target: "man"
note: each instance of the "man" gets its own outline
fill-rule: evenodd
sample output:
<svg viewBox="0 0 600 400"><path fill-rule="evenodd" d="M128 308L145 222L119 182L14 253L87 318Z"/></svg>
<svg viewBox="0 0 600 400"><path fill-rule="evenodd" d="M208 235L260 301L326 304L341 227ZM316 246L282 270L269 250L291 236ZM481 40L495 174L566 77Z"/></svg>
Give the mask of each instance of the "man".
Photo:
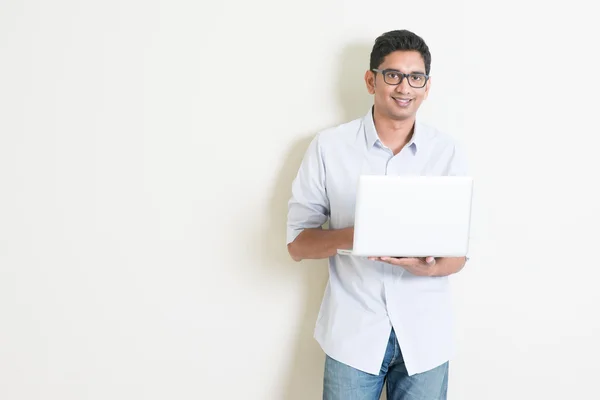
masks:
<svg viewBox="0 0 600 400"><path fill-rule="evenodd" d="M365 74L366 87L375 100L373 106L364 117L321 132L311 142L292 186L292 196L289 202L287 233L288 250L293 260L329 258L329 278L315 328L315 337L326 354L323 393L324 400L379 399L386 381L388 400L421 400L446 399L449 361L453 354L452 323L448 277L463 268L467 258L375 258L367 259L337 254L337 249L351 249L353 242L353 225L356 182L360 174L398 175L403 173L430 175L467 175L464 155L451 137L418 121L415 114L431 89L430 69L431 55L423 39L410 31L400 30L385 33L376 39L370 56L370 68ZM328 219L330 229L321 229Z"/></svg>

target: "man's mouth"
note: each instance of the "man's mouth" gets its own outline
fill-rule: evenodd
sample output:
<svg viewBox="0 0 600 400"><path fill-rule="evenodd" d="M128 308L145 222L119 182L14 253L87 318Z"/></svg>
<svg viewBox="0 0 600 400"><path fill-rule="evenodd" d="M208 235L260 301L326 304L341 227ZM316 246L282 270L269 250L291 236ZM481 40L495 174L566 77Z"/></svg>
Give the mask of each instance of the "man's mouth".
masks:
<svg viewBox="0 0 600 400"><path fill-rule="evenodd" d="M407 98L394 98L395 102L400 106L402 107L406 107L410 105L410 104L413 99Z"/></svg>

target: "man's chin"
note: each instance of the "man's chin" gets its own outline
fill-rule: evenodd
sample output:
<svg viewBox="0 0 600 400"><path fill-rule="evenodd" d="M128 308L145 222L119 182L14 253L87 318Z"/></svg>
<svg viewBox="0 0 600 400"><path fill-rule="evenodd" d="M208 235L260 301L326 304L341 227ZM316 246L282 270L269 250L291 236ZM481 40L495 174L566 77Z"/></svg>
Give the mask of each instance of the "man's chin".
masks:
<svg viewBox="0 0 600 400"><path fill-rule="evenodd" d="M389 113L388 114L391 119L399 121L411 120L415 117L415 113L411 112L407 110L405 111L400 111L394 110Z"/></svg>
<svg viewBox="0 0 600 400"><path fill-rule="evenodd" d="M393 106L391 107L382 107L380 113L386 116L387 118L398 121L402 121L414 119L416 113L413 109L413 106L408 109L400 109L397 107ZM377 104L376 107L377 109Z"/></svg>

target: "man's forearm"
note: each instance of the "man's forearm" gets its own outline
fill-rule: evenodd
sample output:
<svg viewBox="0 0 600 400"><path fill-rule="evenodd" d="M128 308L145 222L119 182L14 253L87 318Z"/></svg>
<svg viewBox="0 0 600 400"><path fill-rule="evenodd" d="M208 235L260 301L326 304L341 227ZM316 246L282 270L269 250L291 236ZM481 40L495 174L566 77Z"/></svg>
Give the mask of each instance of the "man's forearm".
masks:
<svg viewBox="0 0 600 400"><path fill-rule="evenodd" d="M436 261L433 273L433 276L446 276L457 273L463 268L466 262L466 257L445 257L441 258L437 258Z"/></svg>
<svg viewBox="0 0 600 400"><path fill-rule="evenodd" d="M333 230L328 229L324 230L320 228L305 229L293 242L288 245L288 252L295 261L300 261L303 259L323 259L335 255L338 249L352 249L354 229L352 227L343 229Z"/></svg>

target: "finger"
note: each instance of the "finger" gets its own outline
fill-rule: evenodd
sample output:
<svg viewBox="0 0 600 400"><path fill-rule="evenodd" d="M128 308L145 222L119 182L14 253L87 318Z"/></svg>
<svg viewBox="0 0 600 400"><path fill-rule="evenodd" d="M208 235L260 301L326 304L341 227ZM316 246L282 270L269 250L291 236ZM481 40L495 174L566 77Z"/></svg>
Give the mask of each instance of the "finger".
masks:
<svg viewBox="0 0 600 400"><path fill-rule="evenodd" d="M428 264L435 264L435 258L433 257L426 257L425 262Z"/></svg>
<svg viewBox="0 0 600 400"><path fill-rule="evenodd" d="M417 258L411 257L381 257L383 260L383 258L391 260L400 261L400 262L417 263L421 261Z"/></svg>
<svg viewBox="0 0 600 400"><path fill-rule="evenodd" d="M414 266L420 264L420 260L419 260L415 258L405 258L385 257L381 257L381 260L388 263L395 265L402 266Z"/></svg>

